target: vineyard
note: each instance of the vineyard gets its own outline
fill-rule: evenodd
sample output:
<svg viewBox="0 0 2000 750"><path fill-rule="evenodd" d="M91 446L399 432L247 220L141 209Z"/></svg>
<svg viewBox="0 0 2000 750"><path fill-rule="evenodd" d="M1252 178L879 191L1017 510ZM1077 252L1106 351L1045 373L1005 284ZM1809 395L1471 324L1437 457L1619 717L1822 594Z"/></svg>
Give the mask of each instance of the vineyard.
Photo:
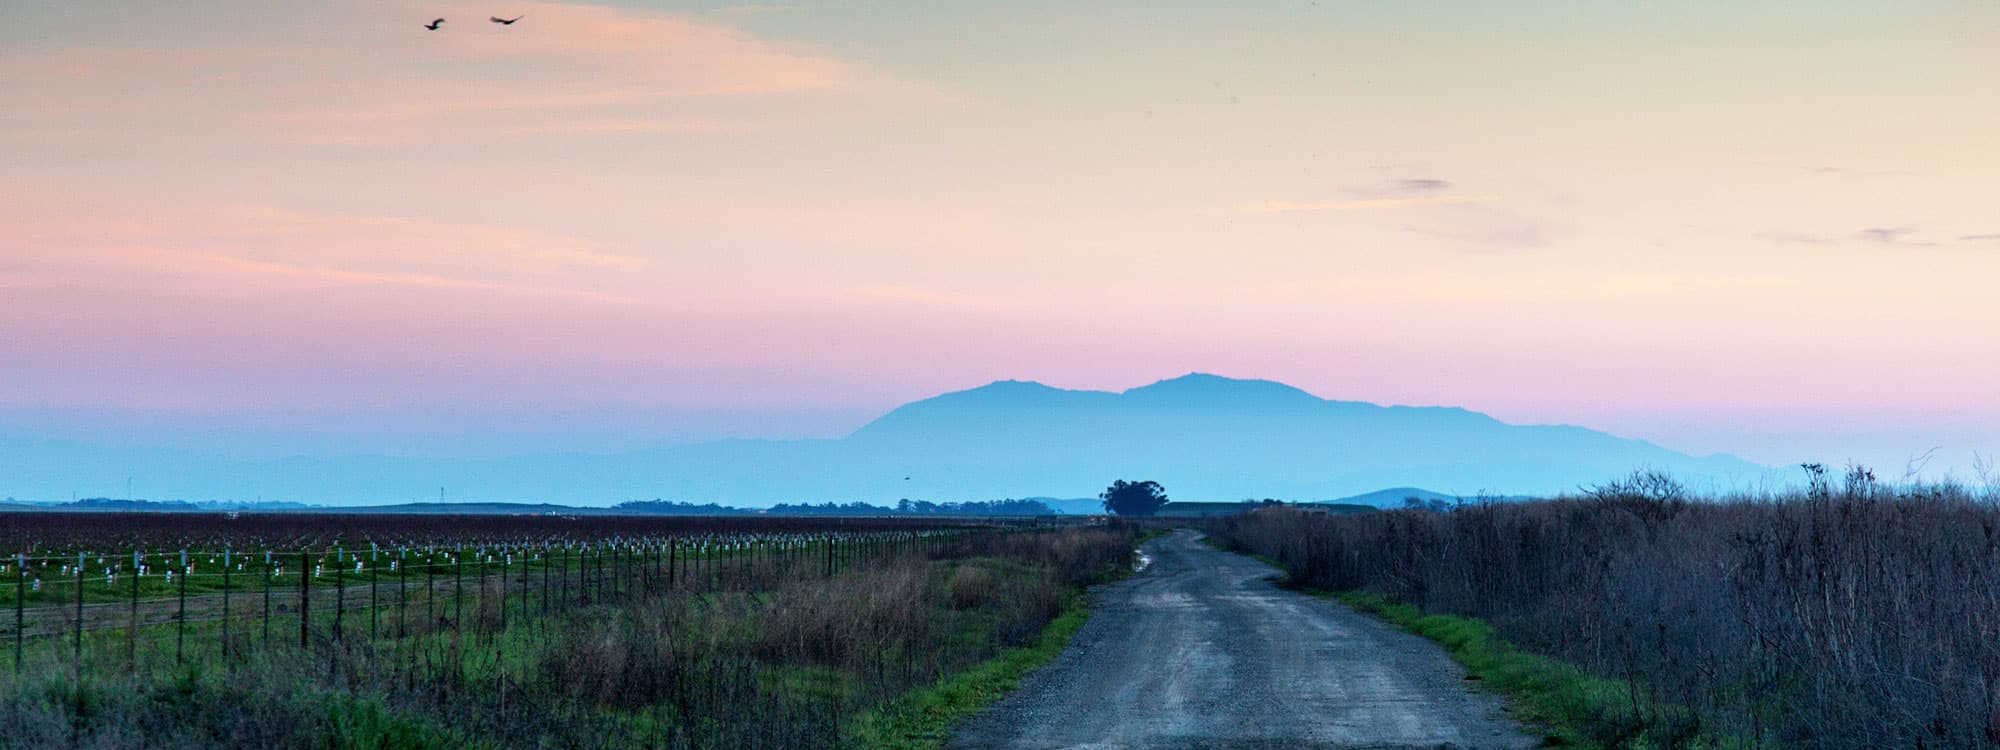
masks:
<svg viewBox="0 0 2000 750"><path fill-rule="evenodd" d="M327 736L354 745L832 746L854 731L853 720L905 693L1029 641L1064 608L1078 586L1116 574L1131 551L1129 531L993 522L888 519L407 517L284 514L189 516L25 514L0 518L0 541L21 549L0 568L0 643L9 649L0 730L12 741L71 746L241 742L246 732L264 746L324 746ZM190 699L229 709L176 714L164 708Z"/></svg>

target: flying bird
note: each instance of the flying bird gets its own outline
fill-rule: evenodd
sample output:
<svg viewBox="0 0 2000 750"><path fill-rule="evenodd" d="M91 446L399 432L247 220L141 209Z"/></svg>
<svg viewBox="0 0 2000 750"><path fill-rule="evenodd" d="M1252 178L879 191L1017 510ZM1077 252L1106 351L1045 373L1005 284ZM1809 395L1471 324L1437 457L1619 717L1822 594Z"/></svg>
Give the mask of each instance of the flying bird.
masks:
<svg viewBox="0 0 2000 750"><path fill-rule="evenodd" d="M426 25L423 27L432 31L438 30L445 19L439 18Z"/></svg>
<svg viewBox="0 0 2000 750"><path fill-rule="evenodd" d="M495 16L489 18L489 20L494 23L505 25L511 25L525 16L520 16L510 19L505 19Z"/></svg>

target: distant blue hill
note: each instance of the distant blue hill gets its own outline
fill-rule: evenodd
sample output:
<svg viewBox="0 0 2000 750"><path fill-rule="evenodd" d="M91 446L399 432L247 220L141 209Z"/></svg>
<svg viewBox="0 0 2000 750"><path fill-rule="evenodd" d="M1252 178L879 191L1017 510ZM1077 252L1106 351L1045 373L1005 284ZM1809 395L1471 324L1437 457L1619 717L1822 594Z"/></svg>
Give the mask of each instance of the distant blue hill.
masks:
<svg viewBox="0 0 2000 750"><path fill-rule="evenodd" d="M1515 501L1529 499L1528 495L1453 495L1412 487L1397 487L1369 492L1328 501L1335 504L1355 504L1386 508L1401 508L1412 498L1427 504L1435 501L1454 505L1459 502L1492 501Z"/></svg>
<svg viewBox="0 0 2000 750"><path fill-rule="evenodd" d="M1096 515L1104 513L1102 502L1099 498L1094 497L1084 498L1063 498L1035 497L1026 499L1042 502L1060 515Z"/></svg>
<svg viewBox="0 0 2000 750"><path fill-rule="evenodd" d="M758 507L781 503L866 502L891 505L904 498L941 502L1023 498L1091 498L1114 478L1157 480L1179 500L1233 501L1251 497L1301 501L1376 492L1381 487L1428 487L1445 496L1554 494L1647 468L1668 471L1697 489L1743 486L1766 477L1762 467L1728 456L1696 457L1574 426L1515 426L1460 408L1389 406L1322 399L1282 383L1194 374L1120 392L1065 390L1031 382L1005 381L903 405L839 440L733 440L617 454L550 454L479 460L370 456L300 457L272 461L230 462L175 451L103 450L82 445L16 440L0 442L0 494L30 499L66 499L76 487L111 487L136 474L153 496L232 500L264 499L327 504L374 504L433 501L444 486L451 501L604 505L641 498ZM1093 499L1050 503L1058 512L1094 512Z"/></svg>

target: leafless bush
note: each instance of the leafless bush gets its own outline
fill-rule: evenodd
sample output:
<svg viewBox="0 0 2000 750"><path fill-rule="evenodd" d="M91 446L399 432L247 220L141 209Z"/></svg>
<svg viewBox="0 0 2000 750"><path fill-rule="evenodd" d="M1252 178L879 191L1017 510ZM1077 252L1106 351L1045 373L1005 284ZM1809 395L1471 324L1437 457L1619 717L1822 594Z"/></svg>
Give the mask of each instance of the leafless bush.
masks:
<svg viewBox="0 0 2000 750"><path fill-rule="evenodd" d="M1635 699L1627 716L1606 718L1606 741L1643 725L1659 736L1688 736L1696 729L1740 737L1754 745L1838 748L1987 746L2000 735L2000 509L1953 484L1895 491L1861 468L1850 468L1836 483L1825 468L1808 466L1809 488L1797 494L1692 502L1672 479L1646 473L1585 492L1585 497L1516 504L1482 504L1443 514L1396 511L1343 517L1272 508L1214 523L1214 533L1241 547L1280 559L1302 583L1330 589L1364 589L1394 596L1433 611L1484 618L1515 643L1631 685Z"/></svg>
<svg viewBox="0 0 2000 750"><path fill-rule="evenodd" d="M955 609L968 609L976 606L985 599L992 582L986 570L976 566L961 566L953 574L948 584L950 606Z"/></svg>

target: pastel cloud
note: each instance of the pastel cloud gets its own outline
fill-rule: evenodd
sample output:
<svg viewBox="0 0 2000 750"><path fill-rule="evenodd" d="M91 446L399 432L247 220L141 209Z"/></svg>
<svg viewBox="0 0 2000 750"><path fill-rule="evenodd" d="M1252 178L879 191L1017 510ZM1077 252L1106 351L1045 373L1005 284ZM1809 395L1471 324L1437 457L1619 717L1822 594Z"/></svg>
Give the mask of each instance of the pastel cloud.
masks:
<svg viewBox="0 0 2000 750"><path fill-rule="evenodd" d="M1391 197L1338 201L1270 201L1245 205L1244 210L1254 213L1280 213L1338 211L1358 211L1468 205L1499 202L1500 198L1496 196L1427 196L1423 197Z"/></svg>
<svg viewBox="0 0 2000 750"><path fill-rule="evenodd" d="M1875 227L1862 229L1858 234L1860 238L1872 242L1887 244L1899 244L1916 231L1914 227L1901 226L1897 227Z"/></svg>
<svg viewBox="0 0 2000 750"><path fill-rule="evenodd" d="M409 20L408 5L371 1L340 5L343 16L374 20L330 25L315 14L211 48L93 45L0 52L0 87L17 93L11 106L48 137L61 138L75 126L102 127L104 117L145 113L170 135L178 126L295 143L338 144L416 143L426 139L563 134L586 135L709 131L752 114L717 106L716 101L850 90L869 77L853 65L799 46L768 41L712 19L647 10L546 2L509 6L528 18L511 28L485 23L488 7L474 4L440 5L423 11L459 20L428 33Z"/></svg>
<svg viewBox="0 0 2000 750"><path fill-rule="evenodd" d="M0 218L15 230L13 245L0 255L0 268L18 284L61 285L231 297L298 293L335 287L384 285L455 289L617 304L643 304L638 298L601 289L607 278L643 270L648 260L611 253L591 243L558 234L519 229L397 217L314 214L257 206L189 206L133 208L109 217L52 201L30 199L0 210Z"/></svg>

